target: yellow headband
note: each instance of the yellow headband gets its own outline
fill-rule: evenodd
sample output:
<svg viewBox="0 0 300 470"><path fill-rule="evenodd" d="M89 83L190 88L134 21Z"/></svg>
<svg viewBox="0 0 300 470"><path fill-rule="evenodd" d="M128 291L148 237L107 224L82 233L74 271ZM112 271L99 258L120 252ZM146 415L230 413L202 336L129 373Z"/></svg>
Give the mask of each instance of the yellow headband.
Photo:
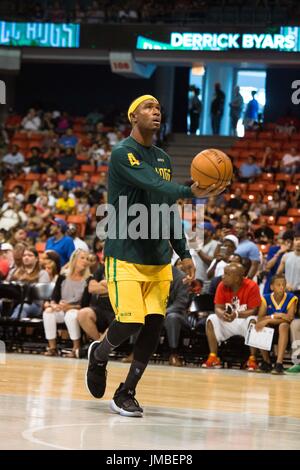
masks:
<svg viewBox="0 0 300 470"><path fill-rule="evenodd" d="M157 102L155 103L159 103L157 99L154 96L150 95L142 95L134 100L129 107L128 112L128 118L131 123L131 119L130 115L135 112L135 111L139 105L143 102L147 100L151 100Z"/></svg>

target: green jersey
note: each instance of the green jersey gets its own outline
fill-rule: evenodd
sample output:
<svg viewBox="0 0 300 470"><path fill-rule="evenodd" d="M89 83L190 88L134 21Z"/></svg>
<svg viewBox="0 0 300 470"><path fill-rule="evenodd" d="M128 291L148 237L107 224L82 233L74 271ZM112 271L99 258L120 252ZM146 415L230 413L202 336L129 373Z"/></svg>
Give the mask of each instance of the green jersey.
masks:
<svg viewBox="0 0 300 470"><path fill-rule="evenodd" d="M151 211L156 206L163 204L170 208L179 198L189 198L193 196L191 189L183 185L176 184L171 182L172 172L170 159L166 152L155 146L147 147L140 144L132 137L128 137L115 146L112 152L109 166L108 183L108 203L114 207L116 218L116 237L112 237L109 231L105 244L105 255L136 264L153 265L161 265L170 263L171 257L170 243L181 259L191 257L186 245L186 240L182 228L180 237L174 237L174 226L176 216L179 220L179 212L174 216L174 220L170 222L170 236L167 240L162 234L168 222L163 216L151 217ZM131 224L139 215L132 216L136 204L141 204L147 209L148 219L141 219L143 227L139 227L143 233L148 235L140 238L120 235L121 231L124 235L124 227L129 230ZM154 238L152 234L154 227L159 235Z"/></svg>

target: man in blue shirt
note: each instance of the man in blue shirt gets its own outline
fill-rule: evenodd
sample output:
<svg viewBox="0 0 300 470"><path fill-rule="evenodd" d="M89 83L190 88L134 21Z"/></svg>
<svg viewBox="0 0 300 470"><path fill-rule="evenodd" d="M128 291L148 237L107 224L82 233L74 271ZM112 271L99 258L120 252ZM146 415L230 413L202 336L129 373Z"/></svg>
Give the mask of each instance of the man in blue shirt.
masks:
<svg viewBox="0 0 300 470"><path fill-rule="evenodd" d="M74 148L76 147L78 140L78 139L73 133L73 132L72 128L68 128L66 132L59 140L59 144L65 148L70 148L68 147Z"/></svg>
<svg viewBox="0 0 300 470"><path fill-rule="evenodd" d="M240 177L240 181L249 183L254 182L257 177L261 174L261 169L255 162L255 158L252 154L247 158L247 162L242 164L239 170Z"/></svg>
<svg viewBox="0 0 300 470"><path fill-rule="evenodd" d="M239 240L239 245L234 253L239 255L243 258L248 258L251 262L251 266L248 273L247 277L251 279L255 276L259 267L260 263L260 253L258 248L255 243L248 239L247 233L248 227L245 222L238 222L235 227L236 234Z"/></svg>
<svg viewBox="0 0 300 470"><path fill-rule="evenodd" d="M69 260L71 255L75 250L75 246L72 238L65 235L65 233L68 227L67 223L62 219L56 217L52 223L51 232L52 237L47 240L46 245L46 250L52 250L58 253L60 258L61 266L64 266Z"/></svg>
<svg viewBox="0 0 300 470"><path fill-rule="evenodd" d="M258 117L259 105L257 100L255 99L256 91L253 90L251 93L253 99L249 101L245 112L245 117L244 121L245 129L251 129L254 123L258 121Z"/></svg>

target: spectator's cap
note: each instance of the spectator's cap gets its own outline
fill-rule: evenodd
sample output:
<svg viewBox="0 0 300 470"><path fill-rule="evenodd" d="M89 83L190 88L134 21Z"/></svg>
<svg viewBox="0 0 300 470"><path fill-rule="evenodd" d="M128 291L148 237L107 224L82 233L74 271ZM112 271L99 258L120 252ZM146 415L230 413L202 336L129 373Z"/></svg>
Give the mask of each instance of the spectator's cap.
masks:
<svg viewBox="0 0 300 470"><path fill-rule="evenodd" d="M296 233L292 230L287 230L289 231L284 232L282 236L282 240L294 240L295 234Z"/></svg>
<svg viewBox="0 0 300 470"><path fill-rule="evenodd" d="M68 227L68 232L73 233L77 233L77 226L74 224L69 224Z"/></svg>
<svg viewBox="0 0 300 470"><path fill-rule="evenodd" d="M128 119L131 123L131 114L134 113L138 106L145 101L150 100L155 101L153 102L159 103L157 99L154 96L150 95L142 95L134 100L130 105L128 109Z"/></svg>
<svg viewBox="0 0 300 470"><path fill-rule="evenodd" d="M55 219L51 221L51 223L60 227L62 232L65 233L67 231L68 227L68 225L66 221L62 219L58 218L55 218Z"/></svg>
<svg viewBox="0 0 300 470"><path fill-rule="evenodd" d="M209 231L213 233L215 232L215 227L209 222L205 222L198 224L198 228Z"/></svg>
<svg viewBox="0 0 300 470"><path fill-rule="evenodd" d="M2 243L0 245L0 251L4 251L13 250L13 246L9 243L6 242Z"/></svg>
<svg viewBox="0 0 300 470"><path fill-rule="evenodd" d="M230 235L226 235L223 240L229 240L234 244L235 248L237 248L239 244L239 240L238 239L235 235L229 234Z"/></svg>

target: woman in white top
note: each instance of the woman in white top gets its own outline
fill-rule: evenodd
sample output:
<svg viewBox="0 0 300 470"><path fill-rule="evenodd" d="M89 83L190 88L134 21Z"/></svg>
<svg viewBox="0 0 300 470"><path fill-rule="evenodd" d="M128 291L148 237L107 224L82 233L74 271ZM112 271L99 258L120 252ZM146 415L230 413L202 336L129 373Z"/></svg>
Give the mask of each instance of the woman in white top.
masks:
<svg viewBox="0 0 300 470"><path fill-rule="evenodd" d="M45 303L45 309L43 313L43 318L45 334L49 346L45 354L47 356L54 356L58 355L56 344L57 327L57 323L65 323L71 339L73 342L73 351L66 357L76 357L76 351L79 349L81 332L77 317L78 310L82 307L82 299L83 293L87 284L87 280L90 276L88 256L88 253L80 249L73 252L69 262L68 271L64 274L58 276L52 296L52 300Z"/></svg>

